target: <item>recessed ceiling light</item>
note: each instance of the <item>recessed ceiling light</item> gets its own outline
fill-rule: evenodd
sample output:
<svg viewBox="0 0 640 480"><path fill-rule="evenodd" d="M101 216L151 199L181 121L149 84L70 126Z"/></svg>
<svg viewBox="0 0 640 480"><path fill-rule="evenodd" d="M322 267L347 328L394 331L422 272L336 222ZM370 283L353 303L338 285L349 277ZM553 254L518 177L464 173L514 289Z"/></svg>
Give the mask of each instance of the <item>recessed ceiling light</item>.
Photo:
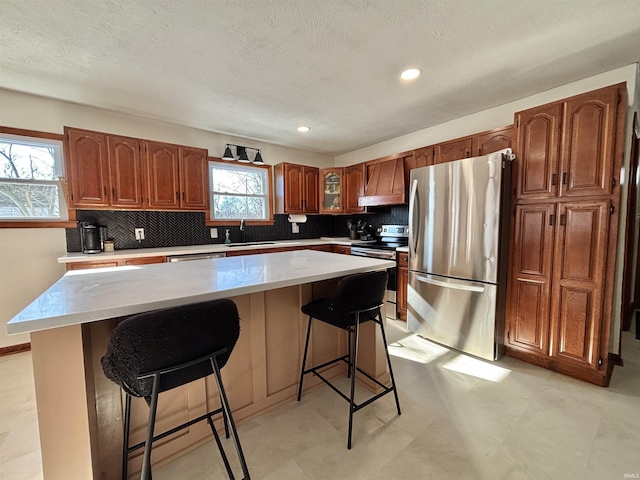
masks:
<svg viewBox="0 0 640 480"><path fill-rule="evenodd" d="M400 75L401 79L406 80L412 80L417 78L421 74L421 70L418 68L408 68L403 71Z"/></svg>
<svg viewBox="0 0 640 480"><path fill-rule="evenodd" d="M296 129L300 132L306 132L310 131L310 127L306 126L301 126Z"/></svg>

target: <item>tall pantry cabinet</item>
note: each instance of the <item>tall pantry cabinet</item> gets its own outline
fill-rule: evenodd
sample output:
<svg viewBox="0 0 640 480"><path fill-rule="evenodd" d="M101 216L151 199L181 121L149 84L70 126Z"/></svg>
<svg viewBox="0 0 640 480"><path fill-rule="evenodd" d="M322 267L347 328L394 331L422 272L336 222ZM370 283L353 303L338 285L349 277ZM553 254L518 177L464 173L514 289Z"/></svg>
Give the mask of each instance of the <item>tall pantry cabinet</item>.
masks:
<svg viewBox="0 0 640 480"><path fill-rule="evenodd" d="M619 84L517 113L515 117L517 133L514 172L514 191L505 342L508 355L599 385L608 385L612 365L608 359L620 195L619 178L623 152L626 94L625 84Z"/></svg>

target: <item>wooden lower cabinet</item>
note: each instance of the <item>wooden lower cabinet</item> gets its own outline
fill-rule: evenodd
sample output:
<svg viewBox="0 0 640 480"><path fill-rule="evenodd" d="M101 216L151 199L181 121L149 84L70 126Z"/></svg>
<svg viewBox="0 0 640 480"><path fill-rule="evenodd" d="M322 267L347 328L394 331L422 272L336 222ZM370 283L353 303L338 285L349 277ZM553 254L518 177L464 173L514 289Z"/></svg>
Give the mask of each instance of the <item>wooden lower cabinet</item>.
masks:
<svg viewBox="0 0 640 480"><path fill-rule="evenodd" d="M610 199L589 201L540 203L517 205L515 209L507 305L506 347L509 355L600 385L606 385L608 381L606 368L610 322L610 307L605 304L606 270L609 246Z"/></svg>
<svg viewBox="0 0 640 480"><path fill-rule="evenodd" d="M66 268L67 271L74 270L88 269L95 268L114 267L136 265L141 265L161 263L166 263L166 256L151 256L149 257L143 257L124 259L119 260L115 259L111 260L102 260L71 263L67 263Z"/></svg>
<svg viewBox="0 0 640 480"><path fill-rule="evenodd" d="M398 319L405 321L407 320L407 313L408 305L407 301L408 279L408 258L409 254L401 251L398 255L397 286L397 316Z"/></svg>

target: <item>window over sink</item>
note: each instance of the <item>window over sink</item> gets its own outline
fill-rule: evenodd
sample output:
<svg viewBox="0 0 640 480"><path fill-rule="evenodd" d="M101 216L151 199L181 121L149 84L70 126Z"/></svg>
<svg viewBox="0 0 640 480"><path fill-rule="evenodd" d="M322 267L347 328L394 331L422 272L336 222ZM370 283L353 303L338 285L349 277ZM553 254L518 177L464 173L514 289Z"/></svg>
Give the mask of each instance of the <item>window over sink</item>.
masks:
<svg viewBox="0 0 640 480"><path fill-rule="evenodd" d="M244 219L256 224L272 223L271 166L246 165L216 161L209 161L209 174L211 197L211 223L227 224L231 221L238 221Z"/></svg>

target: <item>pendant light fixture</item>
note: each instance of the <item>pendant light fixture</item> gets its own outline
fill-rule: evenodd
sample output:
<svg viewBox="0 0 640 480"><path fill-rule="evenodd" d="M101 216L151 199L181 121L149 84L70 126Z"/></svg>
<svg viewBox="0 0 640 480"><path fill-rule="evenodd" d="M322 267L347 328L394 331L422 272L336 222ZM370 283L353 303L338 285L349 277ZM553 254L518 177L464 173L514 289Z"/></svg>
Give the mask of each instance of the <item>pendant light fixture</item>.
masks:
<svg viewBox="0 0 640 480"><path fill-rule="evenodd" d="M224 153L222 157L223 160L232 161L236 160L232 152L231 147L236 147L237 161L240 163L252 163L256 165L264 165L265 163L258 148L248 147L231 144L226 144ZM255 150L256 152L253 162L248 158L247 149L251 150Z"/></svg>

